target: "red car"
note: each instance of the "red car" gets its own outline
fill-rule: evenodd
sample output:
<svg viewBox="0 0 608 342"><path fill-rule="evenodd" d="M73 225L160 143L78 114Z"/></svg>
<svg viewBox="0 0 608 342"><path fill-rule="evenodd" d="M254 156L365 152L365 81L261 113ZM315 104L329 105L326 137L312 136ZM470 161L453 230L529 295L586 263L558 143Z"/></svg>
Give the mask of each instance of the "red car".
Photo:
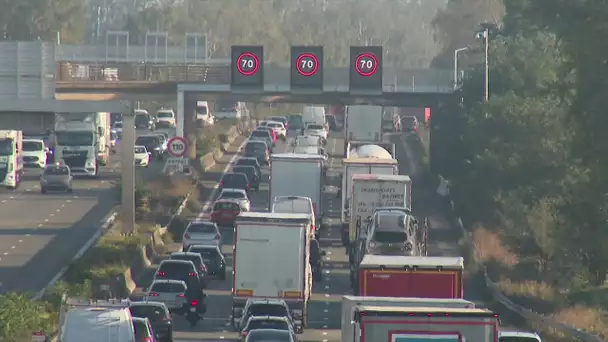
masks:
<svg viewBox="0 0 608 342"><path fill-rule="evenodd" d="M271 135L273 139L273 143L276 143L278 138L277 135L271 127L263 126L259 126L255 128L257 129L255 130L266 130L271 133Z"/></svg>
<svg viewBox="0 0 608 342"><path fill-rule="evenodd" d="M218 225L234 225L236 216L237 216L241 213L242 209L238 203L234 201L228 200L219 200L214 203L211 215L211 220Z"/></svg>

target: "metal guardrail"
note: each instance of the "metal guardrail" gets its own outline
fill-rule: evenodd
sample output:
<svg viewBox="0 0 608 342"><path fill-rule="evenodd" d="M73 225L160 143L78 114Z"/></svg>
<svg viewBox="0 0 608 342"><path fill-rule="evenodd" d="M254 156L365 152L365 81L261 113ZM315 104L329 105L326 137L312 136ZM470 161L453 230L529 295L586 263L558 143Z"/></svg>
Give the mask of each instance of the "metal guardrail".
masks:
<svg viewBox="0 0 608 342"><path fill-rule="evenodd" d="M63 82L76 81L112 82L129 81L172 82L197 83L219 85L230 85L230 64L219 65L205 64L190 65L186 64L172 65L121 63L72 63L63 61L58 63L57 80ZM409 69L389 67L384 67L384 88L394 91L451 93L454 91L452 71L440 69ZM290 71L289 67L269 65L264 67L264 81L266 85L273 85L277 89L290 87ZM344 87L348 90L349 78L349 68L334 67L323 69L324 86L336 88Z"/></svg>
<svg viewBox="0 0 608 342"><path fill-rule="evenodd" d="M489 278L485 265L480 259L478 250L473 241L470 233L465 228L461 219L456 212L454 200L450 199L449 201L453 222L461 231L466 242L473 250L473 258L476 263L482 267L483 272L486 285L495 300L500 303L509 310L530 322L532 322L547 329L565 334L566 336L575 338L580 341L591 342L602 342L607 340L598 336L575 327L555 320L551 318L523 307L516 304L501 292L497 284ZM440 182L445 180L441 175Z"/></svg>

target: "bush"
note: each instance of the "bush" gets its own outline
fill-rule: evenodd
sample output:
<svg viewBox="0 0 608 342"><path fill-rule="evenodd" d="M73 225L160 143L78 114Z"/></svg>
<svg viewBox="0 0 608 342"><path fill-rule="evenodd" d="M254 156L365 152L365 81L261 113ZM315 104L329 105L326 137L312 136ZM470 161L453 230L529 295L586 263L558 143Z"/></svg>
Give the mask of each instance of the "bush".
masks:
<svg viewBox="0 0 608 342"><path fill-rule="evenodd" d="M12 293L0 295L0 341L17 341L31 339L31 333L40 331L49 332L54 331L57 323L57 314L52 305L48 302L36 300L32 300L28 294L22 293Z"/></svg>

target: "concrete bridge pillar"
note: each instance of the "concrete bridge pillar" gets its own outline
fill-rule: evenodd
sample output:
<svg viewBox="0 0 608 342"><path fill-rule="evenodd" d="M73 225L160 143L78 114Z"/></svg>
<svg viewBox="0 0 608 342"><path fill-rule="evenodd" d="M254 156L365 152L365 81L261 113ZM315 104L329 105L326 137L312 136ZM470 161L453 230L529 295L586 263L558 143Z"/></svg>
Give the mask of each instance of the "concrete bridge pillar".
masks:
<svg viewBox="0 0 608 342"><path fill-rule="evenodd" d="M189 96L186 93L184 104L184 113L183 117L184 127L184 135L188 141L189 150L188 154L190 159L193 160L196 158L196 145L197 135L196 112L196 98L193 96Z"/></svg>

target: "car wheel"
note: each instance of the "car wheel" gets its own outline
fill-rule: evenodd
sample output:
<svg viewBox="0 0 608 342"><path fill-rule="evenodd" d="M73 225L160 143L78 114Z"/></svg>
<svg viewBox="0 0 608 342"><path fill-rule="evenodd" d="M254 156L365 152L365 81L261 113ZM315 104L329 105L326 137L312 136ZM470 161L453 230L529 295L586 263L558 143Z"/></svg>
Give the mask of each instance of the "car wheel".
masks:
<svg viewBox="0 0 608 342"><path fill-rule="evenodd" d="M71 187L67 189L67 191L68 193L72 193L73 191L73 190Z"/></svg>
<svg viewBox="0 0 608 342"><path fill-rule="evenodd" d="M225 280L227 278L226 271L224 268L220 273L219 275L219 279L221 280Z"/></svg>
<svg viewBox="0 0 608 342"><path fill-rule="evenodd" d="M47 192L45 188L41 188L41 193L44 194Z"/></svg>

